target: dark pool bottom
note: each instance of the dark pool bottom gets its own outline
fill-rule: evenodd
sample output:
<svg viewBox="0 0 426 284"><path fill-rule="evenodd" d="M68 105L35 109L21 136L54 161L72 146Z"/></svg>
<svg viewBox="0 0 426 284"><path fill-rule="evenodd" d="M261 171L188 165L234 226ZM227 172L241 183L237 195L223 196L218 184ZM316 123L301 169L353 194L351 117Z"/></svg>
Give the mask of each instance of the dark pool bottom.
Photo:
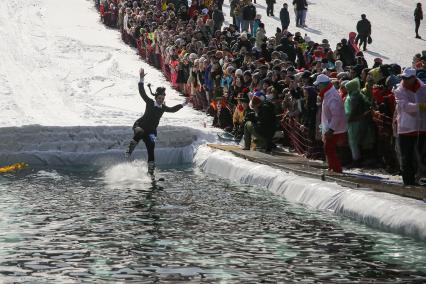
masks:
<svg viewBox="0 0 426 284"><path fill-rule="evenodd" d="M409 239L370 229L346 219L324 212L314 211L292 204L261 189L234 185L218 178L207 177L193 168L164 170L159 173L166 181L153 186L136 165L126 165L105 171L74 169L35 169L0 177L0 283L74 283L78 282L91 283L154 283L336 283L424 283L426 279L426 244Z"/></svg>

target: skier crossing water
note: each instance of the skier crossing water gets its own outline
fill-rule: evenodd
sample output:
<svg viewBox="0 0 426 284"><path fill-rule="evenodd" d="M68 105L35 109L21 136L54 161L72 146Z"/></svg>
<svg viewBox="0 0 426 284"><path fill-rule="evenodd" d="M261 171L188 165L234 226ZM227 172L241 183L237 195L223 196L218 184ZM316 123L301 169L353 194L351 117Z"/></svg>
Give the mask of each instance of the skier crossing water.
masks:
<svg viewBox="0 0 426 284"><path fill-rule="evenodd" d="M151 85L148 84L152 96L154 96L154 100L148 97L144 88L144 79L145 75L143 67L140 70L140 80L138 84L140 95L145 102L146 106L143 116L136 120L133 126L134 135L130 143L126 152L126 157L130 157L130 156L141 139L143 140L146 146L148 154L148 173L152 175L154 174L155 166L155 159L154 154L155 146L155 142L157 135L157 128L160 120L164 112L176 112L187 104L187 99L183 104L179 104L172 107L169 107L164 104L165 94L165 87L158 87L154 94L151 90Z"/></svg>

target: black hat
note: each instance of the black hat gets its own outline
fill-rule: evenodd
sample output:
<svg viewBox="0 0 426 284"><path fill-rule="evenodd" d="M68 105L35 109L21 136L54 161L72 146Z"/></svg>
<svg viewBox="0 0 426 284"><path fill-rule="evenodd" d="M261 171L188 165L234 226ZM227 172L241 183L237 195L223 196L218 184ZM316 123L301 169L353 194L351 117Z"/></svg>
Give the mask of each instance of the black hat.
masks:
<svg viewBox="0 0 426 284"><path fill-rule="evenodd" d="M165 93L166 89L163 87L158 87L157 86L156 91L153 95L156 97L160 95L166 95Z"/></svg>
<svg viewBox="0 0 426 284"><path fill-rule="evenodd" d="M312 74L309 70L305 70L301 76L301 78L305 78L306 79L310 78Z"/></svg>

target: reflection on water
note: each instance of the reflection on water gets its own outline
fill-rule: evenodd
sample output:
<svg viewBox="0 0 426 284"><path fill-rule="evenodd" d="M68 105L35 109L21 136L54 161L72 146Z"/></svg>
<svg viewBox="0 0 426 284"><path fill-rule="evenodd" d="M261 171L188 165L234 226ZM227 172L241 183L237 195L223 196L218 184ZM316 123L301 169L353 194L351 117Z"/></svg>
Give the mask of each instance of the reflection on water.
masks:
<svg viewBox="0 0 426 284"><path fill-rule="evenodd" d="M252 283L267 282L364 283L368 282L419 283L426 281L426 244L375 230L326 213L315 212L288 203L259 189L232 185L223 180L210 178L190 169L174 169L161 172L166 181L153 184L145 175L146 169L143 164L132 163L120 165L101 171L78 169L36 169L0 177L0 280L7 283L41 281L37 283L97 283L101 280L116 283L132 282L141 283Z"/></svg>

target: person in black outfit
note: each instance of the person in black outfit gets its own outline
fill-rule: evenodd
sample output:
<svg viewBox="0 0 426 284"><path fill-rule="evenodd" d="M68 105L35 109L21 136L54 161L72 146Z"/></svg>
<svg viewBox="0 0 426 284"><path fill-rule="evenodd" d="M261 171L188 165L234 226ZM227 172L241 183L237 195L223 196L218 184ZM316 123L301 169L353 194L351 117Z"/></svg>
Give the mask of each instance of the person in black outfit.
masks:
<svg viewBox="0 0 426 284"><path fill-rule="evenodd" d="M359 47L363 46L363 51L366 51L367 41L368 43L369 38L371 35L371 24L368 19L367 19L365 14L363 14L361 15L361 19L362 20L358 21L357 26L356 25L358 35L357 38L357 43L359 39Z"/></svg>
<svg viewBox="0 0 426 284"><path fill-rule="evenodd" d="M303 15L304 15L304 11L308 9L307 8L308 4L306 0L293 0L293 5L295 6L296 12L296 27L304 27L305 25Z"/></svg>
<svg viewBox="0 0 426 284"><path fill-rule="evenodd" d="M414 12L415 26L416 38L421 39L421 37L418 33L418 32L420 25L420 21L423 20L423 16L422 7L421 3L417 3L417 4L416 8Z"/></svg>
<svg viewBox="0 0 426 284"><path fill-rule="evenodd" d="M266 12L267 12L267 16L274 16L274 7L273 7L276 2L275 0L266 0L267 7Z"/></svg>
<svg viewBox="0 0 426 284"><path fill-rule="evenodd" d="M288 27L290 23L290 18L289 14L288 7L287 3L285 3L284 2L283 7L280 11L280 18L282 29L283 31L288 29Z"/></svg>
<svg viewBox="0 0 426 284"><path fill-rule="evenodd" d="M342 62L343 63L343 67L349 66L353 66L355 63L355 55L351 47L348 43L346 39L342 39L341 42L340 49L338 49L339 58Z"/></svg>
<svg viewBox="0 0 426 284"><path fill-rule="evenodd" d="M296 50L294 46L293 42L290 41L289 38L283 37L280 42L280 46L279 44L276 48L276 51L281 51L285 53L288 57L288 61L294 63L296 58ZM289 35L290 34L286 35L289 36Z"/></svg>
<svg viewBox="0 0 426 284"><path fill-rule="evenodd" d="M164 104L165 94L165 87L158 87L155 93L150 93L155 96L155 100L148 97L144 88L144 80L145 74L142 67L140 71L139 93L146 104L145 112L133 125L134 136L130 143L126 152L126 156L129 158L140 140L143 140L146 146L148 154L148 173L152 175L155 169L155 158L154 156L155 142L157 134L157 128L160 120L164 112L176 112L182 108L187 102L170 107L169 107ZM150 84L147 84L151 92Z"/></svg>
<svg viewBox="0 0 426 284"><path fill-rule="evenodd" d="M260 145L264 147L266 152L271 152L273 145L272 139L275 133L276 129L276 120L274 106L272 102L266 100L265 96L262 92L258 91L253 96L250 102L250 108L254 111L248 111L245 116L244 133L244 145L243 150L250 150L251 146L252 138L254 138Z"/></svg>

